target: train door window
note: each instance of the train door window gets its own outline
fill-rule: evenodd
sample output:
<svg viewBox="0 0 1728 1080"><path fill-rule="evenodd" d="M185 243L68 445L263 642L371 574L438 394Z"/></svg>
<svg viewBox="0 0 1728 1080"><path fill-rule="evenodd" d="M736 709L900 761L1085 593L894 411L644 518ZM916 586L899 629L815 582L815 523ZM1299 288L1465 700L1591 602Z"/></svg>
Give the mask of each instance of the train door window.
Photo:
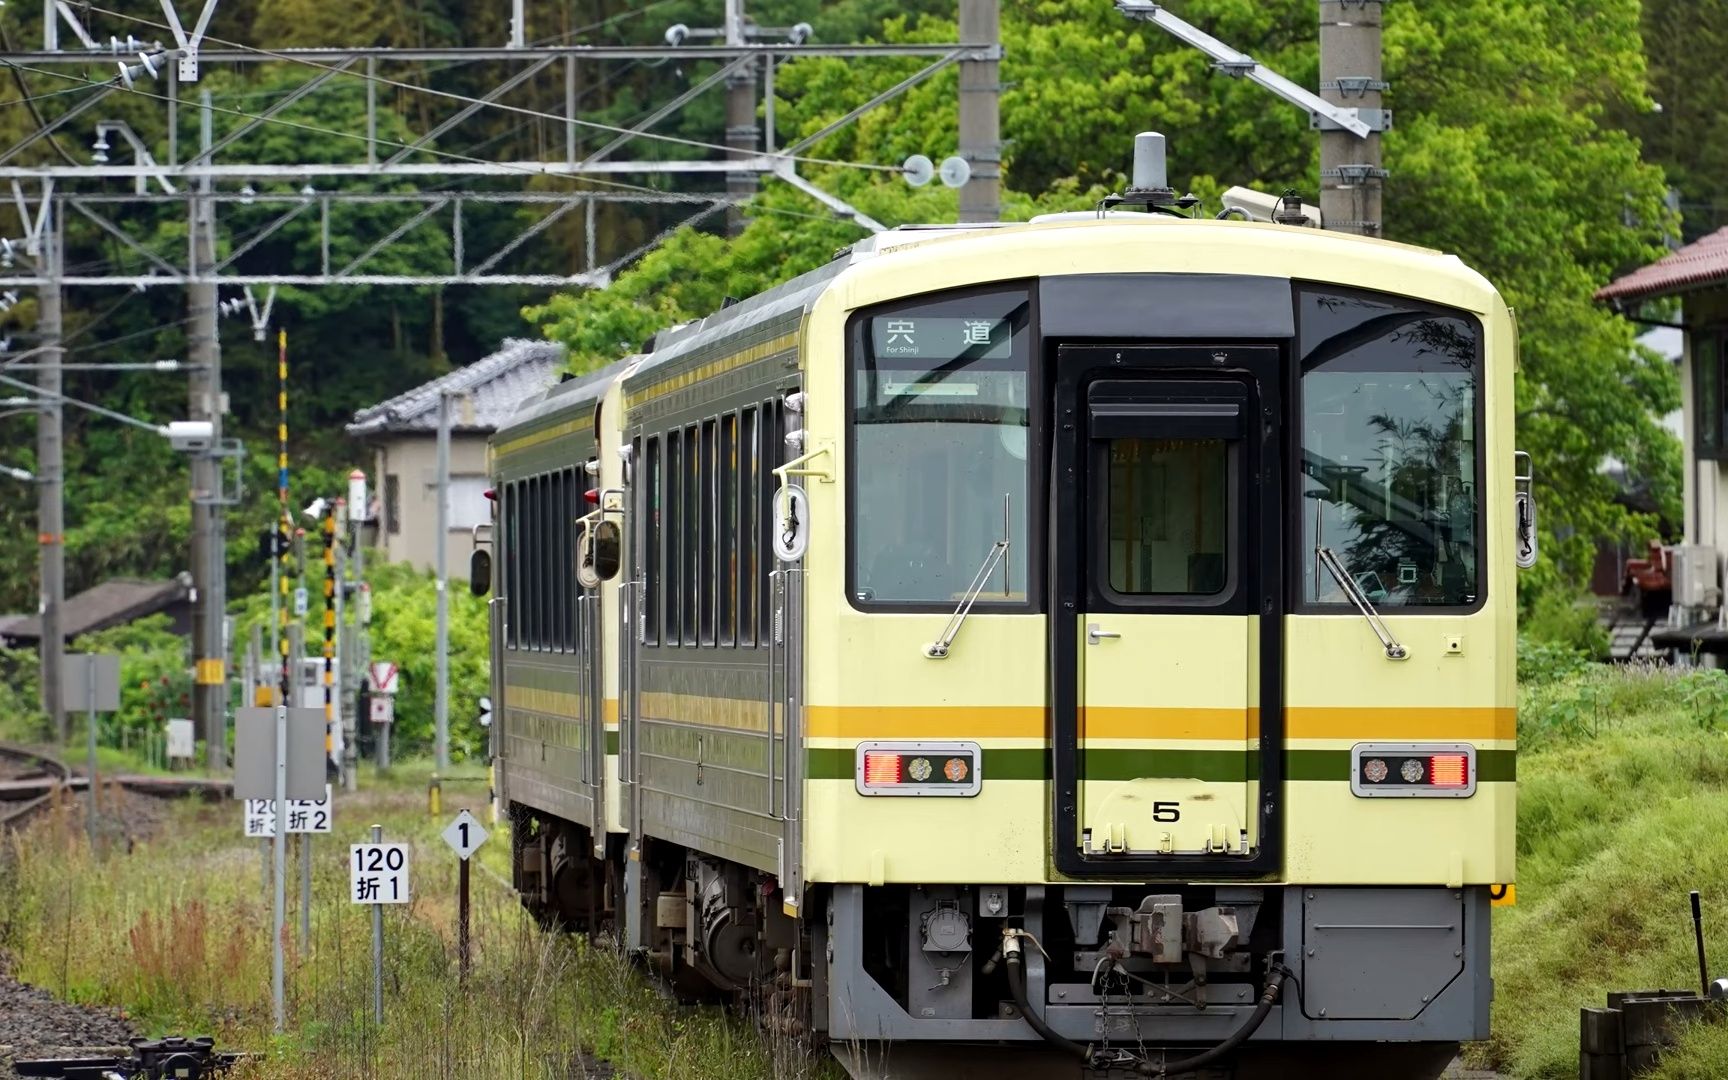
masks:
<svg viewBox="0 0 1728 1080"><path fill-rule="evenodd" d="M649 437L645 442L639 481L641 487L639 519L641 523L641 558L639 576L643 583L642 610L640 631L642 644L658 645L660 637L661 570L660 565L661 520L661 475L660 442L659 437Z"/></svg>
<svg viewBox="0 0 1728 1080"><path fill-rule="evenodd" d="M699 580L703 582L700 597L700 640L703 645L714 645L716 641L716 602L720 584L717 560L717 488L719 472L716 419L707 419L702 426L700 553Z"/></svg>
<svg viewBox="0 0 1728 1080"><path fill-rule="evenodd" d="M1229 529L1228 450L1224 439L1119 438L1109 441L1107 502L1108 522L1108 587L1117 594L1211 596L1224 591L1228 582L1227 538Z"/></svg>
<svg viewBox="0 0 1728 1080"><path fill-rule="evenodd" d="M717 531L719 579L718 594L718 639L721 644L732 645L737 641L736 617L738 588L737 535L737 469L738 463L737 414L731 412L720 418L719 470L719 521Z"/></svg>
<svg viewBox="0 0 1728 1080"><path fill-rule="evenodd" d="M683 516L682 493L684 484L682 430L674 429L666 433L666 482L662 529L664 536L664 642L676 646L682 643L683 548L682 543Z"/></svg>
<svg viewBox="0 0 1728 1080"><path fill-rule="evenodd" d="M757 519L756 512L758 484L757 413L755 407L746 407L740 415L737 532L739 548L739 597L740 603L738 640L740 644L753 645L757 641L756 600Z"/></svg>
<svg viewBox="0 0 1728 1080"><path fill-rule="evenodd" d="M684 437L686 451L682 524L685 580L681 598L683 637L684 644L693 646L699 644L700 595L704 589L703 552L701 541L702 493L703 485L702 448L699 427L692 425L685 428Z"/></svg>

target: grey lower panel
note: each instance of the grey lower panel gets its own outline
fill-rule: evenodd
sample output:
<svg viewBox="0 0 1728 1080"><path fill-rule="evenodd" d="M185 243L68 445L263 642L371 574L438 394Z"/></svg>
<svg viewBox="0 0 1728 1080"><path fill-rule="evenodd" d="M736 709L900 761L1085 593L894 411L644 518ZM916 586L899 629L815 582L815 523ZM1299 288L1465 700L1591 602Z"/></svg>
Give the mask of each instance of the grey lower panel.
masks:
<svg viewBox="0 0 1728 1080"><path fill-rule="evenodd" d="M1347 999L1359 1004L1377 994L1389 999L1414 996L1422 1007L1412 1018L1354 1019L1318 1015L1319 1006L1307 998L1310 1015L1304 1015L1291 984L1253 1037L1253 1041L1454 1043L1487 1037L1492 984L1489 972L1489 899L1485 887L1461 889L1285 889L1284 901L1285 958L1306 991L1310 974L1320 975L1323 985L1343 972L1327 970L1328 958L1309 971L1301 941L1317 925L1316 934L1385 934L1382 945L1413 948L1427 955L1417 958L1424 984L1406 977L1397 955L1381 950L1379 964L1357 969L1358 984L1350 986ZM865 886L836 884L832 889L826 922L817 927L816 955L831 951L831 961L818 971L817 990L825 1005L829 1039L892 1040L1034 1041L1040 1037L1020 1019L920 1019L912 1017L863 967ZM1095 1005L1048 1004L1043 1017L1056 1032L1082 1043L1107 1038L1178 1044L1217 1042L1237 1029L1254 1009L1250 1001L1241 1005L1213 1005L1202 1012L1185 1006L1101 1010ZM1035 1003L1047 998L1047 980L1035 954L1028 950L1028 998ZM1041 888L1031 888L1025 926L1036 935L1043 930ZM1442 911L1451 913L1459 935L1456 941L1435 930ZM983 942L974 942L974 962L982 963ZM1342 922L1344 911L1359 921Z"/></svg>
<svg viewBox="0 0 1728 1080"><path fill-rule="evenodd" d="M1382 889L1312 887L1288 890L1283 913L1288 962L1302 980L1305 1010L1286 1008L1281 1013L1283 1037L1288 1040L1388 1040L1451 1042L1487 1039L1493 988L1490 951L1491 901L1484 885L1452 889L1429 887ZM1349 1013L1371 1010L1415 1015L1394 1019L1356 1018ZM1345 946L1361 947L1366 964L1349 954ZM1315 956L1294 944L1311 940ZM1372 1006L1376 994L1388 1004ZM1442 928L1454 922L1458 932ZM1318 1000L1311 986L1320 984Z"/></svg>
<svg viewBox="0 0 1728 1080"><path fill-rule="evenodd" d="M784 778L770 775L784 750L784 739L773 739L771 754L769 734L642 717L637 728L640 832L769 872L780 872L782 823L769 809L779 797L771 785L784 784Z"/></svg>
<svg viewBox="0 0 1728 1080"><path fill-rule="evenodd" d="M511 801L529 806L559 818L592 828L594 816L592 799L586 794L567 786L568 781L506 762L503 770L504 778L502 786Z"/></svg>

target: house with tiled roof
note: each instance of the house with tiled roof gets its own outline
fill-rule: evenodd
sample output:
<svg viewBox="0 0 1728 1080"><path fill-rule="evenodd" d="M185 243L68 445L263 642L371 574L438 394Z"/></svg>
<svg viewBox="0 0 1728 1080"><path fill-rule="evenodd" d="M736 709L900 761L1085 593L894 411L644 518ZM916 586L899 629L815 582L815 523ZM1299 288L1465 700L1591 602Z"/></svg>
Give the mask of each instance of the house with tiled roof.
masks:
<svg viewBox="0 0 1728 1080"><path fill-rule="evenodd" d="M1725 227L1613 281L1595 293L1596 300L1642 325L1672 326L1681 336L1682 438L1684 457L1684 544L1663 554L1644 574L1650 584L1671 587L1671 608L1665 626L1650 635L1658 647L1728 655L1728 623L1724 622L1723 560L1728 551L1728 231Z"/></svg>
<svg viewBox="0 0 1728 1080"><path fill-rule="evenodd" d="M390 559L432 569L435 559L437 514L437 437L441 399L449 396L451 408L448 567L458 576L473 548L473 526L491 521L487 490L486 440L524 402L558 381L565 359L564 347L550 342L510 339L490 355L359 412L345 428L347 435L363 442L371 454L371 475L378 497L373 517L377 529L375 543Z"/></svg>

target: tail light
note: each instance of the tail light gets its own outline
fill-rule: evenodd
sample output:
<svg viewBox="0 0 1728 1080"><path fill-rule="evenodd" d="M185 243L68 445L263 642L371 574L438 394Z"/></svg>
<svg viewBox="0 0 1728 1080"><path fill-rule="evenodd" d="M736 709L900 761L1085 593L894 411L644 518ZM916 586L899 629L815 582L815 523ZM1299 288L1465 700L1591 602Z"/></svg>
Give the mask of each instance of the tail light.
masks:
<svg viewBox="0 0 1728 1080"><path fill-rule="evenodd" d="M977 794L981 785L981 748L973 742L918 742L870 742L859 744L856 750L856 788L861 795L942 796L968 796Z"/></svg>
<svg viewBox="0 0 1728 1080"><path fill-rule="evenodd" d="M1359 797L1460 798L1473 796L1476 786L1476 752L1473 746L1466 744L1375 743L1359 744L1352 749L1352 792Z"/></svg>

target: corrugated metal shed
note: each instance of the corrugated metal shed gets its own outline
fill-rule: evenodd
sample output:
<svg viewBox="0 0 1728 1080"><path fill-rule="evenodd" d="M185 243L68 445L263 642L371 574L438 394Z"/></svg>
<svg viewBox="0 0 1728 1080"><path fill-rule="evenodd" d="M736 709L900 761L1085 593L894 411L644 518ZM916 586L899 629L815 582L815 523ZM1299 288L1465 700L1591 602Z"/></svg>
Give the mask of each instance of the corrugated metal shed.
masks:
<svg viewBox="0 0 1728 1080"><path fill-rule="evenodd" d="M1723 228L1679 249L1659 260L1623 276L1594 293L1598 301L1622 304L1678 294L1715 286L1728 285L1728 228Z"/></svg>
<svg viewBox="0 0 1728 1080"><path fill-rule="evenodd" d="M566 357L563 346L552 342L509 339L493 354L388 400L357 412L345 429L350 436L359 437L393 433L436 433L439 399L443 392L466 397L468 403L453 403L453 431L492 432L507 421L521 403L541 393L555 381Z"/></svg>

